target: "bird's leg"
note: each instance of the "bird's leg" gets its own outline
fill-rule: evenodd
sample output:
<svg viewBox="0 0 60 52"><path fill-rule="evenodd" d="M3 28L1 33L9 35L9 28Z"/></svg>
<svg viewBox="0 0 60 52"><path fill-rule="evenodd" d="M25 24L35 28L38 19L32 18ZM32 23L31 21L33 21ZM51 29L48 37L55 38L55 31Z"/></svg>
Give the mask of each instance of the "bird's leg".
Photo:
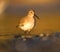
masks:
<svg viewBox="0 0 60 52"><path fill-rule="evenodd" d="M23 32L25 33L25 38L28 34L29 36L29 32L27 31Z"/></svg>
<svg viewBox="0 0 60 52"><path fill-rule="evenodd" d="M25 31L25 34L28 35L30 33L27 31Z"/></svg>

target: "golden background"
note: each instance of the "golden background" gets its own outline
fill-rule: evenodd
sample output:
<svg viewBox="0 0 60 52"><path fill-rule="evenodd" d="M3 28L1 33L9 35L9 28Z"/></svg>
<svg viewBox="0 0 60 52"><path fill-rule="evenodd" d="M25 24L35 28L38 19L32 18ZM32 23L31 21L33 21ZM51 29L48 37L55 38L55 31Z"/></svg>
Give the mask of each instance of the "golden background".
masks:
<svg viewBox="0 0 60 52"><path fill-rule="evenodd" d="M7 8L6 6L6 10L0 15L1 19L0 17L0 34L11 34L24 33L22 30L16 28L16 26L21 18L25 16L26 15L27 15L28 10L32 9L36 11L35 12L40 18L40 20L37 20L36 18L36 25L34 29L32 30L31 34L39 34L43 32L60 32L60 0L1 0L5 2L6 2ZM17 12L18 11L20 12Z"/></svg>

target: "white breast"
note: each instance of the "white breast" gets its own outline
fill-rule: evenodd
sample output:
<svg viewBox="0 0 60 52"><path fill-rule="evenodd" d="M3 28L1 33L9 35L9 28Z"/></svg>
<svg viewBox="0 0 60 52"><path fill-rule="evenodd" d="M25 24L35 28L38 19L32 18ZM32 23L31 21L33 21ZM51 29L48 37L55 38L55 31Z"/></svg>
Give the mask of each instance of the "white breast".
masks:
<svg viewBox="0 0 60 52"><path fill-rule="evenodd" d="M22 30L26 31L30 31L34 26L34 18L32 17L33 18L29 17L31 18L27 17L29 18L26 17L24 22L19 24L21 25L19 26Z"/></svg>

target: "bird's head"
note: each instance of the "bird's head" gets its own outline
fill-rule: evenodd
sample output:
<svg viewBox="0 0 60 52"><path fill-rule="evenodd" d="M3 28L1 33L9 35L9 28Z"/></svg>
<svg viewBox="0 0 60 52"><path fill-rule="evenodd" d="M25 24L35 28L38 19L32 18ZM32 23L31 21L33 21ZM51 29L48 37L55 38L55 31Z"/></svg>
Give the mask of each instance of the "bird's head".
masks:
<svg viewBox="0 0 60 52"><path fill-rule="evenodd" d="M34 16L38 19L40 18L36 15L34 10L29 10L28 12L28 16L34 17L32 16Z"/></svg>
<svg viewBox="0 0 60 52"><path fill-rule="evenodd" d="M33 10L29 10L28 13L28 15L33 17L34 15L34 11Z"/></svg>

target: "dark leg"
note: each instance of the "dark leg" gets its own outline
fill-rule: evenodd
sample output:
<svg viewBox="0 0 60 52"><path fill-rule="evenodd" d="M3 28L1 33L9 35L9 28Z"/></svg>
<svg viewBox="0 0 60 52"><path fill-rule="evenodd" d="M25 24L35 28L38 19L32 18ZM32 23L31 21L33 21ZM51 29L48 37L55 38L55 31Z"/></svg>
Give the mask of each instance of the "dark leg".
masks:
<svg viewBox="0 0 60 52"><path fill-rule="evenodd" d="M26 36L27 35L30 33L27 31L24 32Z"/></svg>
<svg viewBox="0 0 60 52"><path fill-rule="evenodd" d="M29 35L31 33L27 31L23 32L25 33L25 37Z"/></svg>

